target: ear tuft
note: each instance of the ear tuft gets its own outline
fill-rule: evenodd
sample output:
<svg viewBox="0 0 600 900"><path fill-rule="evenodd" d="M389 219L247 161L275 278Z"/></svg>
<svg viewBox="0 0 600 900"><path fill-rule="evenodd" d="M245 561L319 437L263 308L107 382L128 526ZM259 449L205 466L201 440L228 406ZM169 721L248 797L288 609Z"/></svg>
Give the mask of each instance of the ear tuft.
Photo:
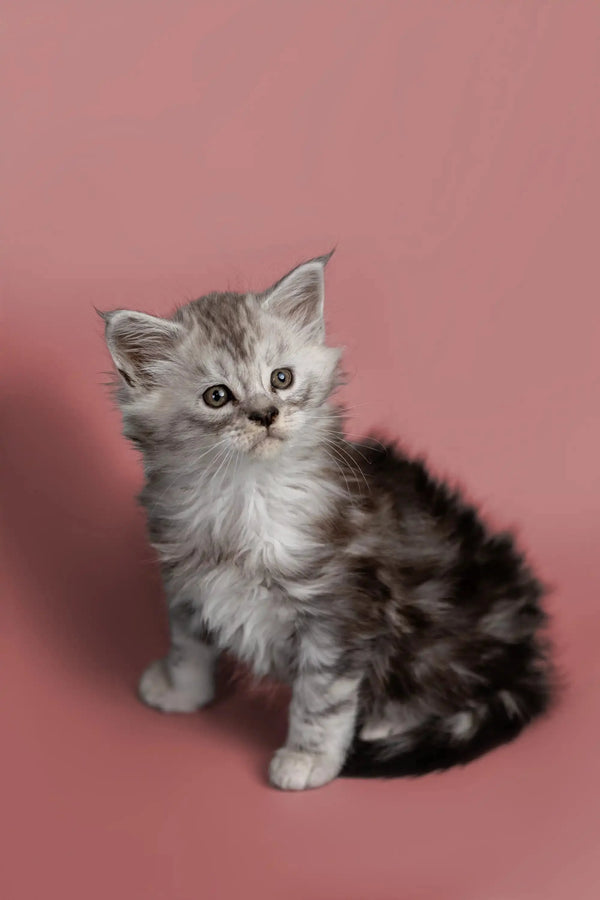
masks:
<svg viewBox="0 0 600 900"><path fill-rule="evenodd" d="M94 305L93 306L94 310L99 317L106 323L110 317L110 313L99 309L99 308Z"/></svg>
<svg viewBox="0 0 600 900"><path fill-rule="evenodd" d="M320 257L315 258L322 263L323 267L325 267L331 258L334 254L337 249L335 245L328 253Z"/></svg>

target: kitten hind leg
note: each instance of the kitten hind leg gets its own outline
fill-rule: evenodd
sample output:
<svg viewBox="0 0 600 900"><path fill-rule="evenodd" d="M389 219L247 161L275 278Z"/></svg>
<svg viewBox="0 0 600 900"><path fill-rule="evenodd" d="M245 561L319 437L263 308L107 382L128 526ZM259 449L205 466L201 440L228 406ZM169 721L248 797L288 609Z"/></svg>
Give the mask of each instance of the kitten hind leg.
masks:
<svg viewBox="0 0 600 900"><path fill-rule="evenodd" d="M416 729L426 723L437 721L440 729L445 732L450 740L459 742L469 740L477 730L486 713L484 705L474 705L469 708L459 709L454 713L441 717L432 715L425 710L406 704L388 701L383 709L366 720L358 734L361 741L372 742L393 738L403 738L409 743L414 737Z"/></svg>
<svg viewBox="0 0 600 900"><path fill-rule="evenodd" d="M383 740L387 738L407 732L419 725L423 719L423 714L404 703L388 701L382 709L368 717L364 723L359 733L359 738L367 742Z"/></svg>
<svg viewBox="0 0 600 900"><path fill-rule="evenodd" d="M145 670L141 677L138 690L140 698L145 704L165 712L192 712L209 703L214 698L214 671L217 654L216 649L204 641L194 637L187 628L188 622L171 618L171 647L166 657L155 661Z"/></svg>

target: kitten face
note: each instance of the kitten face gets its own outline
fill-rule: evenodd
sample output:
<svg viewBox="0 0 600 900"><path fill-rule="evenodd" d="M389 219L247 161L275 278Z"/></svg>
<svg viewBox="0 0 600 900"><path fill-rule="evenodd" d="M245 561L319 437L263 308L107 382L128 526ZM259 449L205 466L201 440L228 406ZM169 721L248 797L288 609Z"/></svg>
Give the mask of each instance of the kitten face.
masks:
<svg viewBox="0 0 600 900"><path fill-rule="evenodd" d="M262 301L252 296L228 297L221 296L197 301L193 311L194 319L186 352L194 378L179 386L188 392L190 414L204 434L238 450L260 458L277 454L307 426L318 407L325 401L334 388L338 354L294 328L286 317L264 308Z"/></svg>
<svg viewBox="0 0 600 900"><path fill-rule="evenodd" d="M319 425L319 409L336 386L339 351L325 346L323 320L323 270L328 256L300 265L264 294L212 294L181 307L170 320L122 310L106 314L107 341L121 380L119 399L126 421L126 434L143 443L135 431L150 434L154 442L175 439L190 452L223 460L232 451L257 459L270 459L297 442L310 440L310 431Z"/></svg>

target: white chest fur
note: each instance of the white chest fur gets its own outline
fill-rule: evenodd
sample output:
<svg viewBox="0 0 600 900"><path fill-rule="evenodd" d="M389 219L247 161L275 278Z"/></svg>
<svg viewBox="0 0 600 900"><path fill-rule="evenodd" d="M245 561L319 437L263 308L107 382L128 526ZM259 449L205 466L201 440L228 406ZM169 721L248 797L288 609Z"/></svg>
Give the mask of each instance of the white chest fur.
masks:
<svg viewBox="0 0 600 900"><path fill-rule="evenodd" d="M284 674L290 657L294 632L295 606L280 590L266 586L256 577L250 577L232 562L214 567L203 575L199 582L199 609L202 620L215 634L220 646L229 650L240 659L251 666L256 675Z"/></svg>
<svg viewBox="0 0 600 900"><path fill-rule="evenodd" d="M282 465L274 470L249 469L228 481L212 481L200 487L185 509L181 509L178 514L188 538L195 543L207 542L218 550L217 556L235 557L236 564L249 573L274 577L292 577L303 570L304 563L315 555L319 547L316 525L330 511L336 496L336 487L315 477L315 463L309 460L286 467Z"/></svg>
<svg viewBox="0 0 600 900"><path fill-rule="evenodd" d="M306 570L318 555L320 548L315 525L333 501L335 495L311 476L310 467L296 467L291 471L280 471L277 476L259 477L255 474L219 486L213 485L199 494L187 511L188 533L198 547L198 542L208 542L225 561L202 567L194 579L193 591L202 619L217 636L218 642L251 666L258 675L285 670L292 646L296 606L291 596L281 587Z"/></svg>

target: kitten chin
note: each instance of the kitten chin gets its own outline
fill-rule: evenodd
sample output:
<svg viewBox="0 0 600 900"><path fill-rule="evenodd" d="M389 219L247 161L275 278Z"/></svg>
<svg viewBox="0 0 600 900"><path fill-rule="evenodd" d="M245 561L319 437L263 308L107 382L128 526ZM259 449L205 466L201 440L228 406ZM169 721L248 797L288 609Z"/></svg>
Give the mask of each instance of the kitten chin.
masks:
<svg viewBox="0 0 600 900"><path fill-rule="evenodd" d="M272 459L280 455L283 449L285 443L285 439L279 436L273 435L268 435L263 438L248 451L250 456L262 460Z"/></svg>

